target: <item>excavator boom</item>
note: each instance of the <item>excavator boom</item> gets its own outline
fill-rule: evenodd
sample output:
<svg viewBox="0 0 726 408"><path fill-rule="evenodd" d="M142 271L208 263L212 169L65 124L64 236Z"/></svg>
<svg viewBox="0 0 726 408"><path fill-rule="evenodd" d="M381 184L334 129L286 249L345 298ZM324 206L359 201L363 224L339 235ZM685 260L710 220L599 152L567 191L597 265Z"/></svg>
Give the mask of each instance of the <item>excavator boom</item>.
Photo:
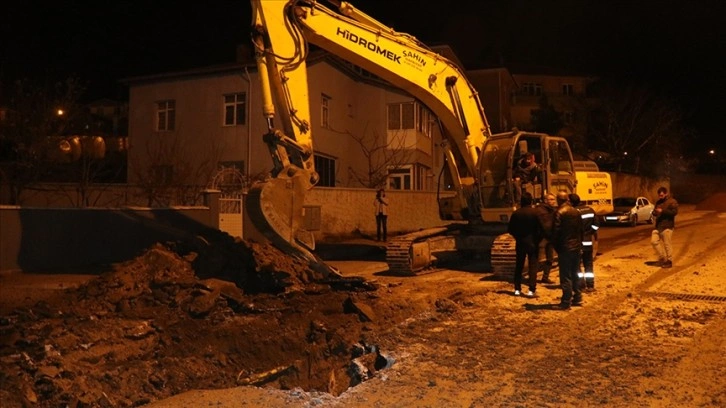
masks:
<svg viewBox="0 0 726 408"><path fill-rule="evenodd" d="M306 63L309 42L369 71L408 92L429 107L439 119L447 143L448 171L459 201L455 208L458 213L450 218L464 219L479 211L475 188L476 166L482 145L490 131L478 95L457 65L429 49L411 35L396 32L345 2L330 2L339 9L337 13L315 1L293 0L285 1L252 0L252 38L262 88L263 112L269 129L264 136L273 164L270 179L252 186L247 200L248 210L258 229L276 244L311 258L314 247L313 235L301 228L305 193L317 183L318 177L314 166Z"/></svg>

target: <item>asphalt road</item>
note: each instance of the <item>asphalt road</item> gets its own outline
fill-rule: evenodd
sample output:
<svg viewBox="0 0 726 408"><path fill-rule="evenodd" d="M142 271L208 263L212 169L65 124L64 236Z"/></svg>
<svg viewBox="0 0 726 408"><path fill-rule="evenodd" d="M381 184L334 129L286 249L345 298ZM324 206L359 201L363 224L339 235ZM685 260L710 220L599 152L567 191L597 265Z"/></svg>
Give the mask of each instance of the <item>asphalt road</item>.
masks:
<svg viewBox="0 0 726 408"><path fill-rule="evenodd" d="M654 224L639 224L634 227L623 225L605 225L601 226L598 232L599 245L598 250L598 255L602 255L611 251L615 251L627 245L642 241L649 242L651 233L654 228ZM684 221L676 217L676 229L680 226L684 226L694 221L690 220ZM685 213L694 210L694 206L684 205L681 212Z"/></svg>

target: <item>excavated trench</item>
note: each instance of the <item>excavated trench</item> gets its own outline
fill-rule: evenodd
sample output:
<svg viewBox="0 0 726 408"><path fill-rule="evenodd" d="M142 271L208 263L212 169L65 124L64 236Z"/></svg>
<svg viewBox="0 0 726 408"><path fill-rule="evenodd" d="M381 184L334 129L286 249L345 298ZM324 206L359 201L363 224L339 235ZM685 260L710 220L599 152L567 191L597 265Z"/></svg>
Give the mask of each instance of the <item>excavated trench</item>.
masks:
<svg viewBox="0 0 726 408"><path fill-rule="evenodd" d="M20 406L38 404L42 406L138 406L192 389L211 389L248 385L321 391L337 395L393 364L393 360L380 351L370 336L377 328L372 306L376 301L375 286L362 280L334 281L320 275L299 260L289 257L272 246L246 242L225 237L214 243L191 248L178 244L156 245L137 258L116 266L78 288L67 290L30 307L17 309L0 319L0 399Z"/></svg>

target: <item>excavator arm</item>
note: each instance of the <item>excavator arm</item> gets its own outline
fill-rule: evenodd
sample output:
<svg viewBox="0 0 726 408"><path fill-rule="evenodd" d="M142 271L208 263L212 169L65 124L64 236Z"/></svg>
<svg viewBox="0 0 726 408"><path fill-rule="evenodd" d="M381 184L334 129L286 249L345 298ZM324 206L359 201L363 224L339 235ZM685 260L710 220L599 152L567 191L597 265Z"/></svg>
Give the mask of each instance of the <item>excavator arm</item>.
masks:
<svg viewBox="0 0 726 408"><path fill-rule="evenodd" d="M253 19L252 36L262 89L264 114L269 129L264 137L273 161L271 179L253 186L248 197L248 210L258 229L274 242L309 256L314 247L311 235L301 228L305 192L316 184L318 177L314 166L306 62L309 42L372 73L409 93L423 103L438 117L445 142L446 165L456 196L457 204L448 206L447 219L472 219L479 216L479 203L476 185L477 164L483 143L490 135L490 129L477 93L457 65L431 50L411 35L397 32L345 2L331 1L337 12L311 0L252 0ZM275 104L282 110L276 113Z"/></svg>

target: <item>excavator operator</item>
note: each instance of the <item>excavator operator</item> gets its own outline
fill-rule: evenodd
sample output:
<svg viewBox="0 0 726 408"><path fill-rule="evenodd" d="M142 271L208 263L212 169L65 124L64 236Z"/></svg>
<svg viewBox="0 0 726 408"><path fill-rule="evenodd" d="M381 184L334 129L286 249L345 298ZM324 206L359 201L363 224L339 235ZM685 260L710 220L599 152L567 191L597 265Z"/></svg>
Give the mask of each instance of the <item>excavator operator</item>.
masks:
<svg viewBox="0 0 726 408"><path fill-rule="evenodd" d="M523 189L525 189L526 185L539 183L541 178L539 165L536 162L535 155L530 152L525 152L521 154L519 159L515 165L513 172L513 177L515 181L514 198L514 203L518 206L521 199Z"/></svg>

